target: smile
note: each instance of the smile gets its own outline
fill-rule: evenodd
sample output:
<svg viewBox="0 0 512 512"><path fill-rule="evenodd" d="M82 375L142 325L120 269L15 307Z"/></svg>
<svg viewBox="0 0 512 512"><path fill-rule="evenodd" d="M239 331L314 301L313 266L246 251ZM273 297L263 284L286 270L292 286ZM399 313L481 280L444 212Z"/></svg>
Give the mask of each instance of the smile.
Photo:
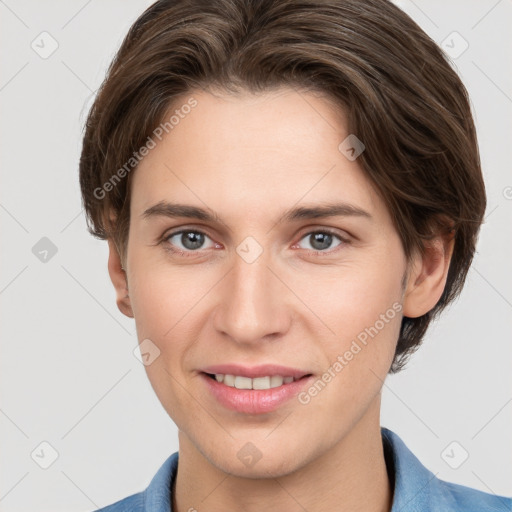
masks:
<svg viewBox="0 0 512 512"><path fill-rule="evenodd" d="M302 371L271 365L266 365L250 369L236 365L224 365L220 367L205 368L200 374L209 394L214 400L216 404L233 411L246 414L261 414L275 411L296 396L314 379L311 373L306 374Z"/></svg>
<svg viewBox="0 0 512 512"><path fill-rule="evenodd" d="M294 381L294 377L290 376L284 377L279 375L267 376L252 378L238 375L226 374L216 374L210 376L218 382L227 386L236 388L241 390L243 389L248 390L252 389L257 390L264 390L279 387L284 384L288 384Z"/></svg>

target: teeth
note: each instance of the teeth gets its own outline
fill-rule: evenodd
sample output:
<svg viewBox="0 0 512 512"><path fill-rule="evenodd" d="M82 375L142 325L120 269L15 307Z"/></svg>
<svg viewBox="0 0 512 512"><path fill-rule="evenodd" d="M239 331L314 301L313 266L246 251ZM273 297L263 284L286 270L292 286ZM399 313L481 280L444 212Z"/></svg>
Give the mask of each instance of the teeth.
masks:
<svg viewBox="0 0 512 512"><path fill-rule="evenodd" d="M231 387L235 387L235 377L236 376L227 374L225 375L224 376L224 384Z"/></svg>
<svg viewBox="0 0 512 512"><path fill-rule="evenodd" d="M236 375L234 384L237 389L252 389L252 379L250 378L245 377L241 376L237 376Z"/></svg>
<svg viewBox="0 0 512 512"><path fill-rule="evenodd" d="M262 390L269 389L270 387L270 377L266 376L268 377L260 377L252 379L252 388L258 390Z"/></svg>
<svg viewBox="0 0 512 512"><path fill-rule="evenodd" d="M279 376L271 376L270 379L270 388L272 388L277 387L282 385L284 380L283 377Z"/></svg>
<svg viewBox="0 0 512 512"><path fill-rule="evenodd" d="M230 387L234 387L238 389L247 390L253 389L256 390L264 390L278 387L284 384L288 384L294 381L294 377L289 376L285 377L279 376L267 376L254 378L250 378L242 376L238 376L227 374L215 374L215 378L217 382L222 383Z"/></svg>

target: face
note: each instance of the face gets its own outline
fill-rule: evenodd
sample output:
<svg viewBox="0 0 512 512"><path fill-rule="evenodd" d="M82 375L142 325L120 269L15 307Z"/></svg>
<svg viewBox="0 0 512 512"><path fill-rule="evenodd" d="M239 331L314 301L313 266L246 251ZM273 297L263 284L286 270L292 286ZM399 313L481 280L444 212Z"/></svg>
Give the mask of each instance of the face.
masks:
<svg viewBox="0 0 512 512"><path fill-rule="evenodd" d="M368 416L378 422L378 402L382 383L391 365L402 317L403 277L407 267L403 249L387 209L357 163L337 148L349 135L342 112L319 95L284 88L255 96L246 93L235 96L194 92L182 99L194 98L198 102L146 156L133 175L130 226L126 265L129 294L128 307L135 318L139 341L149 339L161 353L145 370L159 399L180 430L180 445L186 443L217 468L239 476L285 475L329 452Z"/></svg>

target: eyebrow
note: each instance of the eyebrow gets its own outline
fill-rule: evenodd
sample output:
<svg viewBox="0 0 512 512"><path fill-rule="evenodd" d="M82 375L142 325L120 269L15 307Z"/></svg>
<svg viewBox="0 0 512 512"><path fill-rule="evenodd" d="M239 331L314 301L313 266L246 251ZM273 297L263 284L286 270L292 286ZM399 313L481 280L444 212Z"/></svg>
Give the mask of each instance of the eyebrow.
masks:
<svg viewBox="0 0 512 512"><path fill-rule="evenodd" d="M305 219L312 219L328 217L343 216L353 216L371 219L372 217L370 213L354 205L347 203L328 203L328 204L298 207L292 208L284 213L281 217L278 222L288 221L288 222Z"/></svg>
<svg viewBox="0 0 512 512"><path fill-rule="evenodd" d="M145 219L148 218L152 218L161 216L171 218L181 217L192 218L209 222L220 222L219 217L215 214L206 209L190 205L172 203L165 201L161 201L147 209L142 213L141 217Z"/></svg>
<svg viewBox="0 0 512 512"><path fill-rule="evenodd" d="M372 217L370 213L354 205L347 203L330 203L321 205L294 207L286 211L281 216L277 223L287 222L291 222L299 220L341 216L360 217L371 219ZM191 218L208 222L221 222L220 218L214 213L207 209L190 205L171 203L167 201L161 201L145 210L140 216L145 219L160 217L175 218L180 217Z"/></svg>

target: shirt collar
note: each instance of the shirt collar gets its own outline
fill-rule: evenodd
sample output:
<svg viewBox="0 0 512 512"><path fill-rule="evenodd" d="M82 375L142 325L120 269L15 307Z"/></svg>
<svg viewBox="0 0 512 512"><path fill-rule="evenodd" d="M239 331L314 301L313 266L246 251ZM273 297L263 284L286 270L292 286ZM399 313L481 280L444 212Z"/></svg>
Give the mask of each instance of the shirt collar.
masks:
<svg viewBox="0 0 512 512"><path fill-rule="evenodd" d="M144 512L172 512L171 499L172 485L177 473L178 461L178 451L169 457L160 468L153 478L143 494L143 508Z"/></svg>
<svg viewBox="0 0 512 512"><path fill-rule="evenodd" d="M398 435L386 428L381 427L384 451L388 471L394 490L392 507L391 512L411 512L431 510L431 486L437 482L436 476L427 469L421 463L407 447Z"/></svg>

